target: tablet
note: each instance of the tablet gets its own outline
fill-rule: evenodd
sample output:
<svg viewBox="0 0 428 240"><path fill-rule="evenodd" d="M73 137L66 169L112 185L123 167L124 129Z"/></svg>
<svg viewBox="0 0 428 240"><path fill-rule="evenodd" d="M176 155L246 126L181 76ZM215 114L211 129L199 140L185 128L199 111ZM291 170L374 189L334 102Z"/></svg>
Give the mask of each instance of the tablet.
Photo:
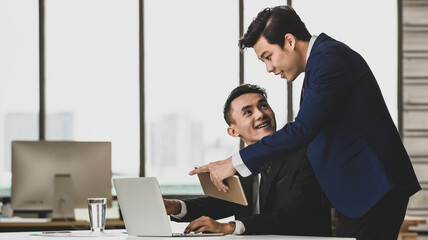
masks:
<svg viewBox="0 0 428 240"><path fill-rule="evenodd" d="M208 196L228 201L246 206L248 205L248 203L239 178L237 175L235 175L224 180L227 185L229 186L229 190L225 192L219 191L216 187L211 181L209 172L205 172L203 173L199 173L198 176L200 182L205 195Z"/></svg>

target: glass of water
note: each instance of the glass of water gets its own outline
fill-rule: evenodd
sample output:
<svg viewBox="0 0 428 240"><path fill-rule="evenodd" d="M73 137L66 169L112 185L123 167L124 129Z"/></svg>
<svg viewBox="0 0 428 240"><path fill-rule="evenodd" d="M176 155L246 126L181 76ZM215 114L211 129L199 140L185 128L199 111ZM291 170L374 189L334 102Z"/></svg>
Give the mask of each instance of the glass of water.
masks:
<svg viewBox="0 0 428 240"><path fill-rule="evenodd" d="M105 223L106 207L107 199L105 198L88 198L88 207L90 223L90 227L92 232L103 232L105 228Z"/></svg>

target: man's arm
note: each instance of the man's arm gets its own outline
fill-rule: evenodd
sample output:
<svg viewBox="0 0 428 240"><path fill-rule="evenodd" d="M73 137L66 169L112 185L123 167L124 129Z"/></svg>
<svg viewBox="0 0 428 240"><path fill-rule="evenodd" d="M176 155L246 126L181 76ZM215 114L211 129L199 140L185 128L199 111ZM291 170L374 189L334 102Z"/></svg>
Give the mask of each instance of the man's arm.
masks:
<svg viewBox="0 0 428 240"><path fill-rule="evenodd" d="M181 203L177 200L173 200L163 199L166 210L167 211L167 215L177 215L181 213L182 209Z"/></svg>
<svg viewBox="0 0 428 240"><path fill-rule="evenodd" d="M198 218L192 221L192 214L187 215L187 206L185 202L181 200L170 200L164 199L165 207L168 215L171 215L172 220L179 221L184 221L186 220L191 221L183 233L188 233L193 232L197 233L205 231L216 233L231 234L240 234L245 231L245 227L241 222L237 222L233 221L228 223L220 223L210 217L204 216ZM224 201L215 199L210 203L206 202L212 199L202 198L202 202L209 204L218 204L215 202L226 202ZM237 207L232 204L227 203L227 205L231 205L232 208ZM195 212L195 209L192 207L191 213ZM204 208L204 212L208 213L207 208Z"/></svg>
<svg viewBox="0 0 428 240"><path fill-rule="evenodd" d="M236 209L243 208L247 208L237 204L222 200L210 197L205 197L203 198L199 198L183 200L185 202L187 210L187 214L183 217L179 219L172 218L174 221L185 222L189 222L194 220L203 216L207 216L213 219L219 219L235 215Z"/></svg>

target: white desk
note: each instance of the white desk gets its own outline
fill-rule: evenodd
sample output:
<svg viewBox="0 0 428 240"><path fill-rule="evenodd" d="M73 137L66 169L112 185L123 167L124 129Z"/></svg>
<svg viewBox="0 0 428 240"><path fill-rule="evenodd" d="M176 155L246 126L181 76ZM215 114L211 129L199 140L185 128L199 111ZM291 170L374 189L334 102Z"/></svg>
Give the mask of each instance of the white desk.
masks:
<svg viewBox="0 0 428 240"><path fill-rule="evenodd" d="M134 237L126 235L125 230L107 230L103 233L92 233L88 230L83 231L71 231L70 237L65 234L56 234L59 236L41 236L43 232L20 232L4 233L0 233L0 240L61 240L68 239L72 238L78 240L92 240L96 239L115 240L129 240L152 239L160 240L171 239L178 239L175 237ZM313 237L291 236L269 235L238 236L226 235L228 236L212 237L191 237L186 239L201 240L199 239L214 240L222 240L226 239L229 240L240 239L261 240L259 239L268 240L284 240L282 239L291 240L351 240L356 238L344 238L322 237Z"/></svg>

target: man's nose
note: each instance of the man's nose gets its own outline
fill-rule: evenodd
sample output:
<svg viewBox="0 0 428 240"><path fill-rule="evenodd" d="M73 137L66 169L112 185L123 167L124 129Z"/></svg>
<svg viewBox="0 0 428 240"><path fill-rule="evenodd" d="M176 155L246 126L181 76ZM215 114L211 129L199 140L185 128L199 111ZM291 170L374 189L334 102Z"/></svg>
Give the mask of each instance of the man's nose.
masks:
<svg viewBox="0 0 428 240"><path fill-rule="evenodd" d="M256 109L254 112L254 116L256 120L262 119L264 115L264 112L259 109Z"/></svg>
<svg viewBox="0 0 428 240"><path fill-rule="evenodd" d="M272 64L271 64L268 62L266 62L266 68L267 72L270 72L268 73L273 72L274 72L274 68L275 69Z"/></svg>

